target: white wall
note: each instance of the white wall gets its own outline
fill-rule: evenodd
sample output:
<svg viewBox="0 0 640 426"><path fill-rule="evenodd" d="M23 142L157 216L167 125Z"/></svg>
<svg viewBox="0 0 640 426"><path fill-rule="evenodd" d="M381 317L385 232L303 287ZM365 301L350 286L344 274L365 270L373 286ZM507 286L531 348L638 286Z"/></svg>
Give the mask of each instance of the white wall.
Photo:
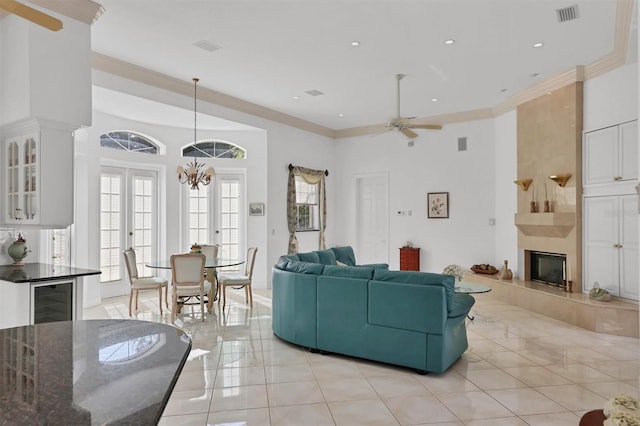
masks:
<svg viewBox="0 0 640 426"><path fill-rule="evenodd" d="M585 132L594 130L632 120L638 119L638 67L636 62L618 68L612 71L584 82L584 108L583 117L584 121L583 128Z"/></svg>
<svg viewBox="0 0 640 426"><path fill-rule="evenodd" d="M508 260L510 269L516 276L518 272L517 228L514 224L514 215L517 209L517 192L519 188L513 182L517 177L517 110L512 110L494 119L495 131L495 218L496 222L495 229L495 257L493 263L499 270L504 260Z"/></svg>
<svg viewBox="0 0 640 426"><path fill-rule="evenodd" d="M390 184L389 224L390 244L390 269L399 269L399 248L408 240L421 249L421 271L441 272L448 264L455 263L467 268L476 263L492 263L495 258L495 242L494 227L489 225L489 219L495 218L495 131L492 119L445 125L441 131L421 131L412 148L407 146L408 139L396 132L339 140L336 152L337 178L340 183L335 216L340 219L337 229L337 243L355 245L355 175L371 173L388 173ZM426 197L428 192L449 192L450 219L427 219ZM468 151L458 151L458 137L467 137ZM412 210L412 216L395 216L397 210Z"/></svg>

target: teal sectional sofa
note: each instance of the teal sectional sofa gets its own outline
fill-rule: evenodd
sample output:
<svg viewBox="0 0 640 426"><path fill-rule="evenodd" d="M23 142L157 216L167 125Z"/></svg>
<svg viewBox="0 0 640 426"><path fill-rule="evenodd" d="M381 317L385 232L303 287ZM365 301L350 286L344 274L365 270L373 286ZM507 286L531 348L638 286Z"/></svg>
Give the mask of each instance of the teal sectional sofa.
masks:
<svg viewBox="0 0 640 426"><path fill-rule="evenodd" d="M465 319L475 301L471 295L454 293L454 277L431 273L388 270L388 264L357 265L352 247L338 247L325 250L282 256L273 267L272 294L272 327L274 334L283 340L315 350L341 354L413 368L422 373L431 372L442 373L460 357L468 347Z"/></svg>

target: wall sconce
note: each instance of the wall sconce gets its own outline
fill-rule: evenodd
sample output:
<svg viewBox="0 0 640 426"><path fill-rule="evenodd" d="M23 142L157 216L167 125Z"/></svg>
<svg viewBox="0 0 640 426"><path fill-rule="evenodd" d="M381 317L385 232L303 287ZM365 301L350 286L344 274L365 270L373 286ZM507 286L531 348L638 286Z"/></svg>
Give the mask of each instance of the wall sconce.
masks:
<svg viewBox="0 0 640 426"><path fill-rule="evenodd" d="M519 187L525 191L527 191L532 182L532 179L518 179L520 180L516 180L513 182L519 186Z"/></svg>
<svg viewBox="0 0 640 426"><path fill-rule="evenodd" d="M553 175L548 177L561 187L565 187L565 186L567 182L571 177L571 173L566 173L568 174Z"/></svg>

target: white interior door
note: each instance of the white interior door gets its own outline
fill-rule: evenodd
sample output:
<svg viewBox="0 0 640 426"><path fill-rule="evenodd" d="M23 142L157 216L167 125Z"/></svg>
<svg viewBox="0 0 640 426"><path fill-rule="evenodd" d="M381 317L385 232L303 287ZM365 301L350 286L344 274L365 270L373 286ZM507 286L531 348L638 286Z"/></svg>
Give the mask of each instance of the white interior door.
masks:
<svg viewBox="0 0 640 426"><path fill-rule="evenodd" d="M617 247L618 242L618 217L616 213L619 207L617 197L613 196L605 197L589 197L584 199L584 244L585 250L583 262L585 266L584 283L585 291L593 288L596 282L604 289L615 295L619 295L619 259L620 251Z"/></svg>
<svg viewBox="0 0 640 426"><path fill-rule="evenodd" d="M388 227L389 217L389 204L388 175L384 174L374 175L356 176L356 223L357 259L359 264L370 263L389 263L389 255Z"/></svg>
<svg viewBox="0 0 640 426"><path fill-rule="evenodd" d="M639 238L638 213L637 214L638 199L637 195L620 196L621 217L620 222L620 280L620 296L626 298L635 300L639 300L639 287L638 289L639 271L638 259L639 253L639 246L638 242Z"/></svg>
<svg viewBox="0 0 640 426"><path fill-rule="evenodd" d="M157 173L153 171L104 166L101 171L100 240L101 284L101 297L111 297L129 294L129 281L122 253L127 248L131 247L135 249L139 276L149 276L154 274L144 265L157 258L158 223L157 194Z"/></svg>

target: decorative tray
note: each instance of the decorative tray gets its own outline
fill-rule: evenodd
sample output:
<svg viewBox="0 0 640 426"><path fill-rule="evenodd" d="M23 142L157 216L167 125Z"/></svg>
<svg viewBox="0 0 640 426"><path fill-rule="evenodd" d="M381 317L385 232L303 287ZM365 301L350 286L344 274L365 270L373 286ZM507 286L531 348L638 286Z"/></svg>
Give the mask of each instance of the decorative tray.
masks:
<svg viewBox="0 0 640 426"><path fill-rule="evenodd" d="M481 274L493 275L498 273L500 271L497 269L481 269L481 268L474 265L474 266L470 268L474 273Z"/></svg>

